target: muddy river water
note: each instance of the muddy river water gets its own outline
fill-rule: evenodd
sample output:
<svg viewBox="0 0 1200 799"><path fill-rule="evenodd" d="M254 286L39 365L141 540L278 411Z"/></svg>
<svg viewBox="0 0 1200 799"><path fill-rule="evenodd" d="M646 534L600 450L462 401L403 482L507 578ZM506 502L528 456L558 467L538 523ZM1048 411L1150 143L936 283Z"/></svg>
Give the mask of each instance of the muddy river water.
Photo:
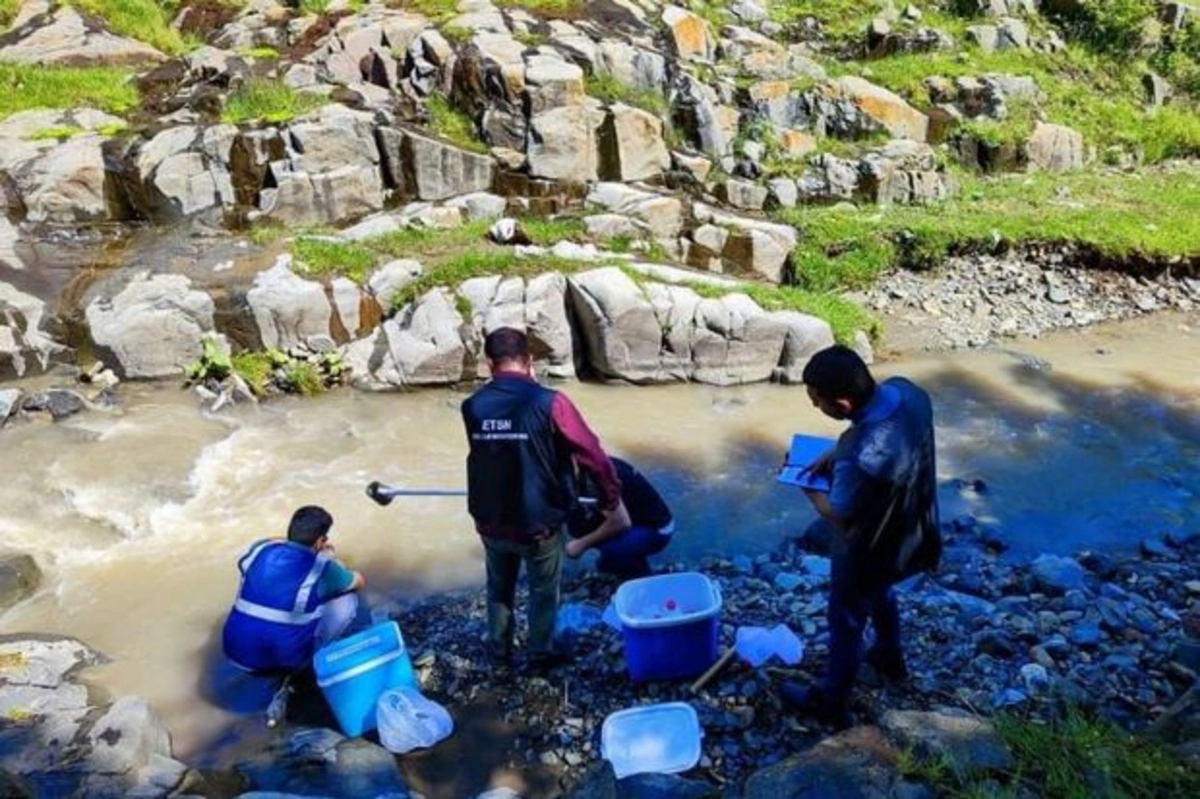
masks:
<svg viewBox="0 0 1200 799"><path fill-rule="evenodd" d="M112 693L146 696L171 728L177 757L199 764L214 763L223 742L248 722L210 703L202 686L216 658L216 634L236 588L235 560L250 541L279 533L298 504L324 504L335 517L334 537L341 557L367 574L375 602L483 583L481 551L461 498L405 498L384 509L367 500L363 488L373 478L406 487L455 488L463 486L465 449L458 406L464 394L446 389L375 396L347 390L309 401L284 400L209 417L177 384L123 386L121 414L87 413L62 423L9 426L0 436L0 544L36 555L47 577L39 594L0 617L0 632L33 631L76 635L113 659L90 677ZM1083 549L1130 550L1143 538L1200 530L1200 325L1178 316L1162 316L1011 345L1008 349L905 357L878 366L879 375L902 373L927 386L936 402L945 518L969 514L998 529L1015 557ZM722 389L692 385L645 388L573 384L566 387L612 452L627 456L649 475L675 508L678 532L670 554L681 559L766 551L812 520L807 503L795 490L774 484L774 471L793 431L834 435L839 427L813 410L802 388L765 385ZM985 493L961 492L954 480L984 480Z"/></svg>

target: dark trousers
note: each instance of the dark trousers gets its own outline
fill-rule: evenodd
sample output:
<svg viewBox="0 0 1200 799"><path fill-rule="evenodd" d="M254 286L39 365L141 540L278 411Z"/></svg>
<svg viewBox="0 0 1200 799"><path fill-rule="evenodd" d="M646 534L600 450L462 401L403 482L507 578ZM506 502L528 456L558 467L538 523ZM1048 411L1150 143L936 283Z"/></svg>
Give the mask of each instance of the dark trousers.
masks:
<svg viewBox="0 0 1200 799"><path fill-rule="evenodd" d="M599 571L627 579L647 576L651 573L648 557L662 551L670 542L670 535L665 535L652 528L635 525L622 532L619 536L604 542L597 547L600 555L597 565Z"/></svg>
<svg viewBox="0 0 1200 799"><path fill-rule="evenodd" d="M520 566L524 561L529 589L529 648L532 653L545 654L551 651L557 614L562 561L562 549L558 534L543 540L521 543L484 538L487 579L487 599L489 642L498 653L508 653L512 651L514 631L514 605Z"/></svg>
<svg viewBox="0 0 1200 799"><path fill-rule="evenodd" d="M828 671L822 688L827 702L834 705L844 705L849 699L858 671L862 655L862 639L868 620L872 622L875 633L874 647L885 660L902 658L898 609L895 594L890 584L867 580L849 555L835 545L833 553L831 583L828 608L828 621L830 637Z"/></svg>

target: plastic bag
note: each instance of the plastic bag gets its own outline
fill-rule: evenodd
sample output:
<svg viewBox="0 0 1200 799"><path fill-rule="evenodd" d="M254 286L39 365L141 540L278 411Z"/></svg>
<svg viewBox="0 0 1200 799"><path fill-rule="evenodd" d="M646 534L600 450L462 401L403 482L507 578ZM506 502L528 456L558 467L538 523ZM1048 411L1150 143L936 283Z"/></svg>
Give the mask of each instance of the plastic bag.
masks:
<svg viewBox="0 0 1200 799"><path fill-rule="evenodd" d="M425 698L416 688L403 687L384 691L377 703L377 718L378 732L381 744L393 753L402 754L414 749L430 747L449 736L453 731L453 722L447 710L437 703Z"/></svg>
<svg viewBox="0 0 1200 799"><path fill-rule="evenodd" d="M777 657L786 664L793 665L799 662L803 655L804 648L803 643L787 625L781 624L769 630L762 627L738 627L736 634L735 648L739 656L753 667L757 667L768 660L773 656Z"/></svg>
<svg viewBox="0 0 1200 799"><path fill-rule="evenodd" d="M555 633L555 639L570 638L588 632L603 622L602 611L597 607L583 603L568 603L561 606L558 610Z"/></svg>

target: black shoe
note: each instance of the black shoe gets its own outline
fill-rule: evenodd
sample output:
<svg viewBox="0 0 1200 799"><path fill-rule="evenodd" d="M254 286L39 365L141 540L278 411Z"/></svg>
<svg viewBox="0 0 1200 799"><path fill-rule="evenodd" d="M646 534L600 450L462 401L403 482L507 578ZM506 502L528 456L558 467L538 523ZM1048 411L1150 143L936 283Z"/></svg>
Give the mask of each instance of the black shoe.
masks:
<svg viewBox="0 0 1200 799"><path fill-rule="evenodd" d="M889 654L873 647L865 653L864 661L881 677L892 682L904 682L909 679L910 674L902 656L897 654Z"/></svg>
<svg viewBox="0 0 1200 799"><path fill-rule="evenodd" d="M528 656L528 665L532 670L541 672L548 671L570 664L573 660L573 654L567 647L557 645L548 651L538 651L530 652Z"/></svg>
<svg viewBox="0 0 1200 799"><path fill-rule="evenodd" d="M846 706L840 703L830 703L819 688L812 686L805 686L788 680L780 686L780 695L785 706L797 714L809 716L826 726L839 730L843 730L852 726L852 720Z"/></svg>

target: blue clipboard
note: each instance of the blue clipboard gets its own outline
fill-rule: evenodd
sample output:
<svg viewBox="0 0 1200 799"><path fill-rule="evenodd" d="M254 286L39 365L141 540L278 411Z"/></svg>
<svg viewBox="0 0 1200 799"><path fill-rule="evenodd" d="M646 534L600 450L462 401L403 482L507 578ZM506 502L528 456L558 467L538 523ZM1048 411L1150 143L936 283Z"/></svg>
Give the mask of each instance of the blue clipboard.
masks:
<svg viewBox="0 0 1200 799"><path fill-rule="evenodd" d="M827 492L831 491L831 480L826 476L814 476L805 468L835 445L835 439L797 434L793 436L787 459L787 464L780 471L777 482L806 489Z"/></svg>

